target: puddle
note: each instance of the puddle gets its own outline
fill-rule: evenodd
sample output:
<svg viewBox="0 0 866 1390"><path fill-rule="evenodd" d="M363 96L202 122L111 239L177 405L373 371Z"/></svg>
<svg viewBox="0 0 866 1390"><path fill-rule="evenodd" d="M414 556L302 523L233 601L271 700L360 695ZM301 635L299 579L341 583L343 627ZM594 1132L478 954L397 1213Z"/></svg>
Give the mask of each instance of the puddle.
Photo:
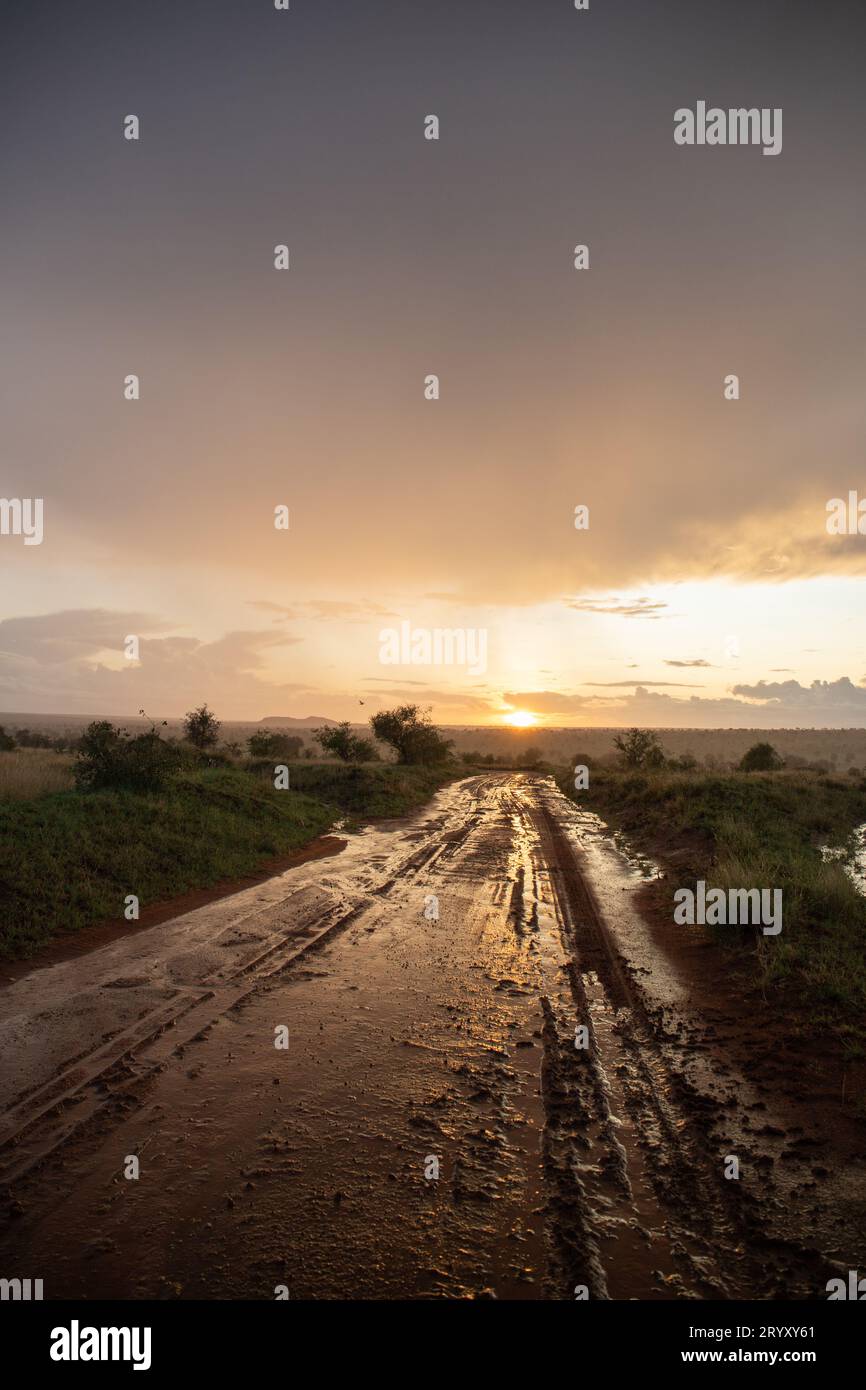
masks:
<svg viewBox="0 0 866 1390"><path fill-rule="evenodd" d="M861 895L866 896L866 822L853 830L850 843L842 847L820 846L820 852L825 862L841 862L847 874Z"/></svg>

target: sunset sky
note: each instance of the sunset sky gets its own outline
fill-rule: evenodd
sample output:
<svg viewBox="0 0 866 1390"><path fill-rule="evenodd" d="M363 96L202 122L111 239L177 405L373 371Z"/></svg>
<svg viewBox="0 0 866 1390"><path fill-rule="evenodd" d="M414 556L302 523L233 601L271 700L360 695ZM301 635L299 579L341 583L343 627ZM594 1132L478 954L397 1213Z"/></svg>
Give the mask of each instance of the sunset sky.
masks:
<svg viewBox="0 0 866 1390"><path fill-rule="evenodd" d="M288 13L261 2L95 0L85 7L14 0L4 7L0 96L2 497L44 498L44 543L0 535L0 707L5 711L177 715L205 698L225 719L311 714L356 719L400 699L430 704L441 723L498 723L513 710L531 710L542 724L699 726L862 725L866 722L866 650L861 640L866 538L828 535L826 502L866 488L863 11L853 3L770 0L696 7L693 0L596 0L582 13L568 0L294 0ZM784 149L677 147L673 112L704 99L721 107L783 108ZM381 664L379 633L401 624L487 632L487 669ZM290 246L291 270L274 270L274 245ZM590 245L590 269L573 269L575 244ZM140 663L123 657L126 635L140 636ZM140 140L123 139L126 114L140 116ZM128 373L140 375L141 399L123 399ZM723 398L727 374L740 376L740 400ZM441 119L439 141L423 138L428 113ZM425 400L424 379L439 375L441 399ZM589 531L574 529L576 505L589 506ZM290 529L274 529L275 506L290 508Z"/></svg>

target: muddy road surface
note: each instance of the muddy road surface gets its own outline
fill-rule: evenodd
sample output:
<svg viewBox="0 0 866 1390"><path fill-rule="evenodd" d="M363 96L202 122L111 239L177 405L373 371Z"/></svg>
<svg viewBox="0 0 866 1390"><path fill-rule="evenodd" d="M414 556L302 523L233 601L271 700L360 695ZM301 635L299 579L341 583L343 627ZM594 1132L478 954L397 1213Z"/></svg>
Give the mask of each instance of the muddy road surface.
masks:
<svg viewBox="0 0 866 1390"><path fill-rule="evenodd" d="M413 817L351 834L340 852L77 957L34 970L0 990L0 1043L4 1060L0 1149L3 1219L1 1275L44 1279L45 1298L352 1298L493 1297L504 1299L826 1298L826 1279L866 1264L866 1171L862 1128L829 1130L820 1108L798 1097L796 1077L752 1065L759 1043L708 944L644 921L634 899L651 867L624 856L592 815L575 807L542 776L499 774L456 782Z"/></svg>

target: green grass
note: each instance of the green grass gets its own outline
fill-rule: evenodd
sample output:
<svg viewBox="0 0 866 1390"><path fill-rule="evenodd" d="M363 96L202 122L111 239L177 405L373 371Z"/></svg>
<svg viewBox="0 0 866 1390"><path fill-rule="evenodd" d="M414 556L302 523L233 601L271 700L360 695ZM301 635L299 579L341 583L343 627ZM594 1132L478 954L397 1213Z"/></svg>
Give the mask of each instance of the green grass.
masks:
<svg viewBox="0 0 866 1390"><path fill-rule="evenodd" d="M291 789L314 797L351 816L373 818L400 816L424 803L444 784L466 774L464 769L449 764L427 767L377 763L354 765L317 762L288 764ZM256 764L262 777L269 780L273 774L273 761Z"/></svg>
<svg viewBox="0 0 866 1390"><path fill-rule="evenodd" d="M846 845L854 828L866 820L866 780L797 772L742 774L616 772L598 769L590 772L590 789L574 796L667 865L672 914L675 887L693 887L697 877L720 889L762 887L783 889L783 930L777 937L743 934L735 928L717 928L715 934L726 946L753 951L756 972L764 988L796 996L812 1026L831 1028L858 1047L866 1044L866 903L839 862L825 862L819 848L823 845ZM563 790L573 795L570 773L558 778Z"/></svg>
<svg viewBox="0 0 866 1390"><path fill-rule="evenodd" d="M192 889L203 888L253 872L269 860L307 842L326 831L343 812L363 818L399 815L424 801L454 773L382 764L358 768L291 764L291 791L274 791L270 778L224 767L180 775L163 794L144 794L121 790L67 791L44 794L25 800L0 797L0 958L12 959L30 955L50 939L107 919L122 919L125 896L135 893L144 907Z"/></svg>

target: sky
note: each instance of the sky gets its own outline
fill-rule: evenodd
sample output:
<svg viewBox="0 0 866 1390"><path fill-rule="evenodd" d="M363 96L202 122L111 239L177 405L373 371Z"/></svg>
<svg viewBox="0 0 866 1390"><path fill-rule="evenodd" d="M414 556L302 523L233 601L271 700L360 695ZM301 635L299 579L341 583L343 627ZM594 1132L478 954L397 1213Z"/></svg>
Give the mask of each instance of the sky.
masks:
<svg viewBox="0 0 866 1390"><path fill-rule="evenodd" d="M866 489L864 473L864 14L854 0L753 0L747 5L674 0L531 0L293 0L285 12L262 0L93 0L86 6L6 0L0 18L0 298L1 497L44 500L42 544L0 533L0 712L177 716L205 699L225 719L315 715L357 719L401 701L426 704L441 723L498 724L526 710L541 724L758 727L866 725L866 653L861 637L866 538L827 533L827 502ZM697 105L782 109L783 147L676 145L675 111ZM459 634L481 661L422 660L436 630ZM395 661L383 660L390 634L406 633ZM275 246L289 246L289 270L275 269ZM127 115L139 116L139 139L123 138ZM589 247L589 268L575 269L574 246ZM128 375L139 377L139 400L124 398ZM438 140L424 138L428 116L439 117ZM575 528L575 507L588 507L588 529ZM729 375L739 377L739 399L724 395Z"/></svg>

